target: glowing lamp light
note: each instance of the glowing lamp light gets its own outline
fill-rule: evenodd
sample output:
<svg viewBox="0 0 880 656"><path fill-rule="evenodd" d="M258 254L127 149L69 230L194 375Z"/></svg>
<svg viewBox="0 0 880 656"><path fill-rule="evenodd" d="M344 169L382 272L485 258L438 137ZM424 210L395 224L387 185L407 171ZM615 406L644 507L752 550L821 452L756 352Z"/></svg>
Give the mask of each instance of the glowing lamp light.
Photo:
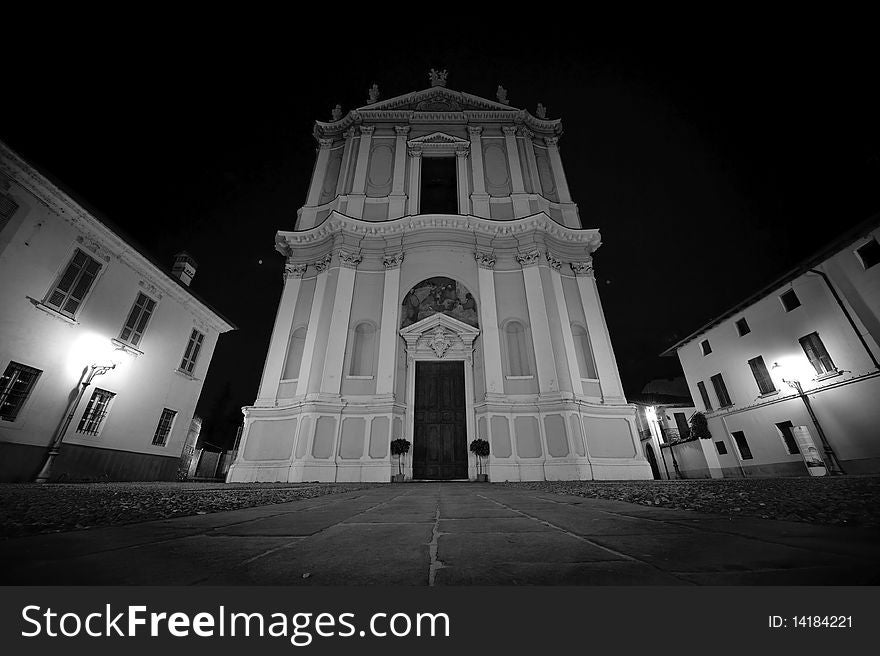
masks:
<svg viewBox="0 0 880 656"><path fill-rule="evenodd" d="M781 384L786 384L794 388L799 385L804 381L812 380L815 376L815 370L803 356L785 356L776 360L770 369L771 374L778 386Z"/></svg>
<svg viewBox="0 0 880 656"><path fill-rule="evenodd" d="M66 369L71 378L78 378L87 366L98 366L107 368L118 367L124 359L124 351L116 349L110 339L96 333L86 333L78 338L71 346L66 363Z"/></svg>

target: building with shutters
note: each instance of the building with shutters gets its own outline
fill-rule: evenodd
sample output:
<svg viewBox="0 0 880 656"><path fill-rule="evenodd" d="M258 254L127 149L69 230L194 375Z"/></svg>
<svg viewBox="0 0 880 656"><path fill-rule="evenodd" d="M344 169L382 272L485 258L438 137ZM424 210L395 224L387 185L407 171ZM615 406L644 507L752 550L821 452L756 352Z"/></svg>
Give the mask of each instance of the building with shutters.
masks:
<svg viewBox="0 0 880 656"><path fill-rule="evenodd" d="M33 481L53 450L48 480L175 480L182 450L217 339L234 327L188 288L195 271L195 261L185 253L179 254L171 272L157 265L112 227L0 142L0 320L0 481Z"/></svg>
<svg viewBox="0 0 880 656"><path fill-rule="evenodd" d="M880 472L880 290L880 214L845 232L822 249L746 300L722 314L667 350L663 355L678 355L697 409L707 414L714 449L704 449L707 467L714 477L803 475L839 470L851 474Z"/></svg>
<svg viewBox="0 0 880 656"><path fill-rule="evenodd" d="M435 480L474 479L478 467L467 446L477 436L490 441L489 480L620 479L651 478L651 471L640 451L633 407L625 399L594 276L592 254L601 245L598 229L584 228L568 189L560 152L561 120L513 107L500 86L495 101L446 88L446 72L431 71L429 88L381 101L374 85L367 104L344 114L337 105L331 121L316 121L317 158L307 197L294 226L276 233L276 249L286 257L285 282L255 404L246 408L241 445L227 481L388 481L398 468L388 449L392 439L405 438L413 444L403 463L407 478Z"/></svg>

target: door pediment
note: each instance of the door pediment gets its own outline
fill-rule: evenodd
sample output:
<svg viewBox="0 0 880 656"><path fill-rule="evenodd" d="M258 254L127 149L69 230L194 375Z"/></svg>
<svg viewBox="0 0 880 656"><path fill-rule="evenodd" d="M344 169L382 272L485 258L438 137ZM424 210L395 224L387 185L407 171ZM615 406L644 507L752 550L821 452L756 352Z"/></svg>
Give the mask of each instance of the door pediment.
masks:
<svg viewBox="0 0 880 656"><path fill-rule="evenodd" d="M410 359L464 359L470 361L473 353L473 343L481 330L442 313L436 313L400 330L399 333L407 345L407 352Z"/></svg>

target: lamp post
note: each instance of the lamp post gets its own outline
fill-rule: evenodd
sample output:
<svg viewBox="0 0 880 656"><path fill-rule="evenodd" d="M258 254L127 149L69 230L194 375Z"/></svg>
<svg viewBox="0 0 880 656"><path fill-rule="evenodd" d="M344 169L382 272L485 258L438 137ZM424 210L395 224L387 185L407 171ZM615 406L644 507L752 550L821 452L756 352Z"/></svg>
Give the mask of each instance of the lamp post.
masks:
<svg viewBox="0 0 880 656"><path fill-rule="evenodd" d="M771 369L777 372L780 376L782 381L794 389L803 402L821 440L826 457L826 462L828 470L831 475L841 475L845 473L825 434L808 398L804 391L801 383L792 373L777 362L775 362Z"/></svg>
<svg viewBox="0 0 880 656"><path fill-rule="evenodd" d="M70 404L64 419L56 432L47 454L46 459L40 471L35 479L35 483L45 483L50 478L53 464L62 447L64 437L79 404L87 388L92 382L95 377L102 375L116 367L116 363L108 364L93 364L89 364L80 380L78 393L75 398Z"/></svg>

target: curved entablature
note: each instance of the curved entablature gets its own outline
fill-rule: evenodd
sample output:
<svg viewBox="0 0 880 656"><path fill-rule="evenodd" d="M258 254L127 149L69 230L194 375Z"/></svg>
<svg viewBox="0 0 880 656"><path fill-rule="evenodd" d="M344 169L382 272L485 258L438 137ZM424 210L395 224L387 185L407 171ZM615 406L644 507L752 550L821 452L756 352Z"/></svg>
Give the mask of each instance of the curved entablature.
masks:
<svg viewBox="0 0 880 656"><path fill-rule="evenodd" d="M333 211L319 226L301 231L279 231L276 235L276 250L289 257L295 250L341 241L358 249L374 244L381 249L385 244L402 246L415 239L419 232L447 233L451 239L482 249L498 247L505 243L524 249L534 242L536 234L549 247L566 257L588 256L602 245L599 229L573 229L561 225L542 212L521 219L501 220L486 219L470 215L417 215L376 223L355 218Z"/></svg>

